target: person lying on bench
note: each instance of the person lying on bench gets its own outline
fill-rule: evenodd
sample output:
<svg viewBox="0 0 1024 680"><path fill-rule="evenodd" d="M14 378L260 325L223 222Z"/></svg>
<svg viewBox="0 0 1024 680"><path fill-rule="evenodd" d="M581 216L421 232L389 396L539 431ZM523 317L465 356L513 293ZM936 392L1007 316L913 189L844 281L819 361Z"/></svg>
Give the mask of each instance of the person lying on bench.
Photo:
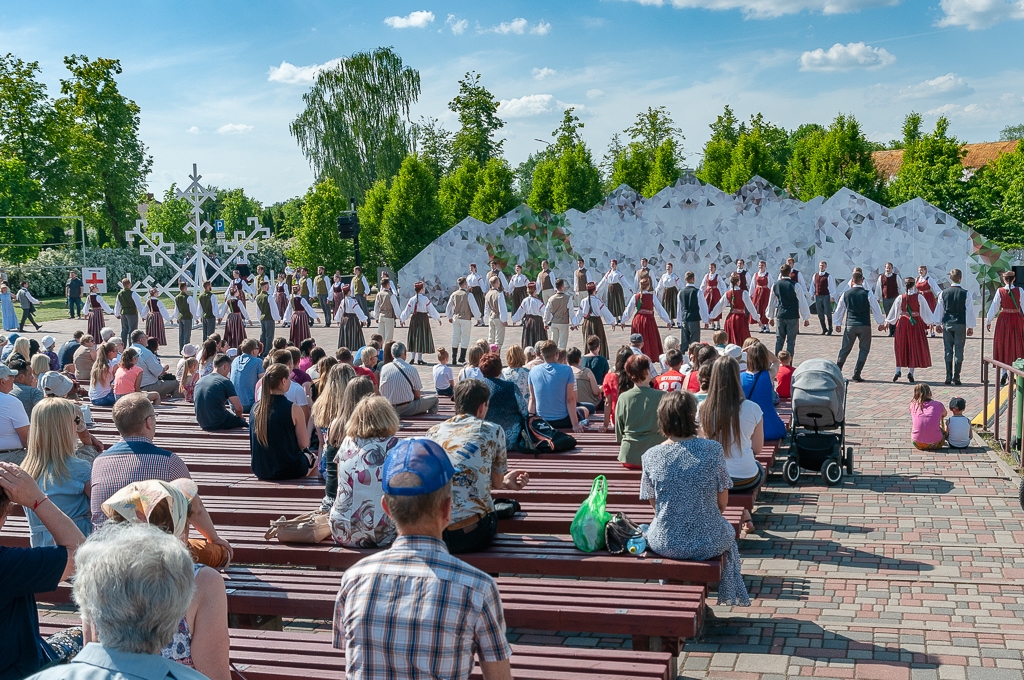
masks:
<svg viewBox="0 0 1024 680"><path fill-rule="evenodd" d="M379 677L385 668L389 677L466 680L478 661L484 680L511 680L510 659L512 652L506 638L506 626L497 584L490 576L449 554L441 536L450 523L452 507L452 480L456 472L444 450L430 439L405 439L391 449L384 461L382 483L384 494L382 505L397 527L398 536L390 548L365 557L344 573L334 609L333 647L345 649L347 678ZM477 383L486 395L488 388Z"/></svg>

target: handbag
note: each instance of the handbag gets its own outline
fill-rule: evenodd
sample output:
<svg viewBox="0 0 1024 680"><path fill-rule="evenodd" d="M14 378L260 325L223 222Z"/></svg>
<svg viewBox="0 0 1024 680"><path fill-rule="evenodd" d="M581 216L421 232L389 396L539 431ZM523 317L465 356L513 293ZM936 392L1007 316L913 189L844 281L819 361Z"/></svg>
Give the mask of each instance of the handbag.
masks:
<svg viewBox="0 0 1024 680"><path fill-rule="evenodd" d="M612 554L622 554L627 552L627 542L631 539L642 536L642 532L638 525L631 520L625 513L617 512L605 526L605 540L608 551Z"/></svg>
<svg viewBox="0 0 1024 680"><path fill-rule="evenodd" d="M318 543L331 535L328 514L323 512L313 511L288 520L283 516L278 520L271 521L270 528L265 535L265 541L276 537L280 542L289 543Z"/></svg>

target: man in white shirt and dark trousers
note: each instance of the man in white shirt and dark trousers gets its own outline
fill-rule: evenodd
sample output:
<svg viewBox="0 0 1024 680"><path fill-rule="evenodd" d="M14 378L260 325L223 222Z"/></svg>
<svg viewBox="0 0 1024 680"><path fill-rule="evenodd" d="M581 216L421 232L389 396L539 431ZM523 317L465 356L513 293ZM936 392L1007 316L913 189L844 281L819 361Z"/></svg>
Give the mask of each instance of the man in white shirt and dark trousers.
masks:
<svg viewBox="0 0 1024 680"><path fill-rule="evenodd" d="M847 358L852 350L854 341L858 340L859 350L852 380L856 382L864 382L861 374L870 351L872 334L871 318L872 314L880 331L884 329L884 316L874 295L864 287L863 273L855 270L851 278L851 287L842 294L836 309L833 320L835 329L840 331L845 324L842 346L836 363L842 369Z"/></svg>
<svg viewBox="0 0 1024 680"><path fill-rule="evenodd" d="M934 317L942 323L945 367L945 385L961 385L961 373L966 337L973 334L976 323L976 313L972 295L961 286L962 270L954 269L949 272L950 286L938 296Z"/></svg>
<svg viewBox="0 0 1024 680"><path fill-rule="evenodd" d="M709 312L705 297L695 285L695 272L687 271L684 276L685 285L679 296L676 320L681 332L681 351L685 352L691 343L700 342L701 332L701 324L707 325L709 321Z"/></svg>
<svg viewBox="0 0 1024 680"><path fill-rule="evenodd" d="M24 332L24 328L26 321L30 321L37 331L42 327L34 320L35 305L41 302L32 296L28 289L28 285L27 281L22 281L16 297L22 310L22 315L19 327L19 332Z"/></svg>
<svg viewBox="0 0 1024 680"><path fill-rule="evenodd" d="M385 397L395 408L399 416L404 417L425 413L437 413L438 398L434 395L421 396L422 384L418 371L405 361L406 347L403 343L397 342L392 345L393 360L381 367L379 388L381 396Z"/></svg>

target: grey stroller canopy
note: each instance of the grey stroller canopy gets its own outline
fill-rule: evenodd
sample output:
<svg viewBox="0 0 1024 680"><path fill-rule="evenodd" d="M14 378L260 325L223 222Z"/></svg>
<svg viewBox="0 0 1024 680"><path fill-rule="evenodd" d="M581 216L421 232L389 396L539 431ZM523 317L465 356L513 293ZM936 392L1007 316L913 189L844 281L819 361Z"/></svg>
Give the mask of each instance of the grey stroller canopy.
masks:
<svg viewBox="0 0 1024 680"><path fill-rule="evenodd" d="M805 361L798 366L792 377L792 407L795 420L801 427L831 428L841 423L845 420L845 394L846 384L841 370L835 362L827 359L816 358Z"/></svg>

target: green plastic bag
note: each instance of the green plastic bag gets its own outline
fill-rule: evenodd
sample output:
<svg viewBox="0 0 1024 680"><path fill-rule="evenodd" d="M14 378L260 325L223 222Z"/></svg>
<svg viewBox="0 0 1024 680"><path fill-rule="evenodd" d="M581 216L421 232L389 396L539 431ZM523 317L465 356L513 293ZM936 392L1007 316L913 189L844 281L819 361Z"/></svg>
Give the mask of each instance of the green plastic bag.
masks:
<svg viewBox="0 0 1024 680"><path fill-rule="evenodd" d="M577 548L585 552L594 552L605 549L605 526L613 517L606 511L607 493L607 479L602 475L595 478L590 494L578 510L570 526L570 533Z"/></svg>

